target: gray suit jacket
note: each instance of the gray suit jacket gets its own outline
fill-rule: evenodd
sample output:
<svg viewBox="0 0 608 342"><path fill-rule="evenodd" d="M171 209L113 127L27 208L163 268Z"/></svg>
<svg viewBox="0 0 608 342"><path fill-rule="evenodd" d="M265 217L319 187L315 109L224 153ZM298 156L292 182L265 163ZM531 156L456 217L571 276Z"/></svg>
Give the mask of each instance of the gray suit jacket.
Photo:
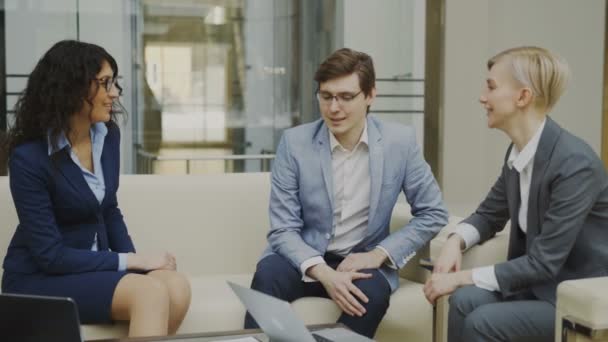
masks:
<svg viewBox="0 0 608 342"><path fill-rule="evenodd" d="M370 205L367 235L361 243L354 247L353 252L369 251L379 245L386 250L399 268L403 267L414 255L416 251L426 244L447 222L448 214L443 205L441 193L428 165L424 160L415 139L413 129L399 124L386 124L369 114L367 120L370 167ZM270 206L269 210L271 227L267 237L269 244L262 257L275 253L285 257L298 271L301 263L310 258L324 255L334 233L333 210L334 212L332 161L328 128L321 119L285 131L278 146L272 172ZM410 205L414 218L400 230L390 234L389 228L392 211L399 194L403 191ZM397 270L385 266L380 269L394 291L399 285Z"/></svg>
<svg viewBox="0 0 608 342"><path fill-rule="evenodd" d="M518 212L520 206L519 173L514 169L509 169L506 163L512 144L507 151L501 175L475 213L463 221L473 225L479 231L482 243L504 228L507 221L511 219L511 230L507 261L495 265L495 273L503 296L508 297L530 289L539 299L554 303L557 284L564 280L608 275L608 180L604 166L594 151L582 140L563 129L548 117L534 159L532 178L530 188L526 235L519 229Z"/></svg>

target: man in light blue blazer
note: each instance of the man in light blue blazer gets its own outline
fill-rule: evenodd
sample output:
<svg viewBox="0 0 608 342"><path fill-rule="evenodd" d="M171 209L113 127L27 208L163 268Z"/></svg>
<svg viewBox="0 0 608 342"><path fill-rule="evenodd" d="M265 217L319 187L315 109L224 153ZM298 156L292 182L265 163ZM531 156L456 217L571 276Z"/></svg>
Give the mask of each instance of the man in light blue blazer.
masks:
<svg viewBox="0 0 608 342"><path fill-rule="evenodd" d="M320 66L315 75L319 88L317 93L322 119L286 130L279 144L272 172L270 207L271 228L267 236L269 244L258 264L251 287L255 289L290 302L302 297L314 296L331 298L343 311L339 321L358 333L372 338L388 307L390 294L398 287L398 271L446 224L448 217L439 188L416 143L414 132L411 128L397 124L389 124L367 115L376 95L373 63L369 55L348 49L340 49L328 57ZM391 234L389 228L392 210L401 191L405 193L414 217L405 227ZM248 313L245 319L245 328L257 328L256 323Z"/></svg>

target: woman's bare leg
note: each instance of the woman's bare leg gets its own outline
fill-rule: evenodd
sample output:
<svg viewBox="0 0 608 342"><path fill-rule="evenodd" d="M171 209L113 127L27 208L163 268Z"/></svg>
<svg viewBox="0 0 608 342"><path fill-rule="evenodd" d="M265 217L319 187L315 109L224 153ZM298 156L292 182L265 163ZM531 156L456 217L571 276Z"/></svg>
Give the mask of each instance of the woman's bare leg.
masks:
<svg viewBox="0 0 608 342"><path fill-rule="evenodd" d="M156 270L148 273L148 276L153 277L163 282L168 291L170 302L170 312L168 324L168 334L175 334L182 322L189 308L191 297L191 290L189 281L184 275L176 271L164 270Z"/></svg>
<svg viewBox="0 0 608 342"><path fill-rule="evenodd" d="M170 299L169 292L163 281L151 276L136 274L126 274L119 282L115 290L112 302L111 315L114 320L130 321L129 330L129 337L142 336L163 336L168 334L168 324L170 312Z"/></svg>

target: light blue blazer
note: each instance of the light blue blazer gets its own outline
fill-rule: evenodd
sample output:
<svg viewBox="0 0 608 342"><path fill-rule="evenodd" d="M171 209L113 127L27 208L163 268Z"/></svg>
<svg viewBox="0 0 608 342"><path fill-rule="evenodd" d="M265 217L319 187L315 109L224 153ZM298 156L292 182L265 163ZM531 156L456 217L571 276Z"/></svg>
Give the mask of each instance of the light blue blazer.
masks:
<svg viewBox="0 0 608 342"><path fill-rule="evenodd" d="M416 142L413 128L394 123L383 123L372 115L367 116L371 184L368 232L363 241L353 248L352 252L366 252L380 245L388 252L398 268L402 267L432 238L447 224L448 214L443 204L440 190L428 165L425 161ZM328 128L321 119L311 123L298 126L285 131L279 144L272 171L270 203L269 210L271 228L267 236L269 244L261 258L275 253L284 257L299 270L301 263L310 258L324 255L334 233L333 213L334 209L332 163ZM413 219L405 226L391 235L389 229L392 210L402 190L410 206ZM384 265L380 271L387 279L393 291L399 286L397 270Z"/></svg>

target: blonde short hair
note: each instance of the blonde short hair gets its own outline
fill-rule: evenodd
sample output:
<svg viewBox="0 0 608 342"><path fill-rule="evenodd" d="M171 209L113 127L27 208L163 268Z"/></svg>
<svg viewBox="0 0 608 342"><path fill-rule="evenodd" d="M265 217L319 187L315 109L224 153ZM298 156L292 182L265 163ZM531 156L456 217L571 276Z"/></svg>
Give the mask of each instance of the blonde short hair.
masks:
<svg viewBox="0 0 608 342"><path fill-rule="evenodd" d="M515 80L532 90L534 105L538 108L547 111L551 110L565 90L570 74L570 70L566 61L555 53L543 48L532 46L525 46L508 49L499 53L488 60L487 65L489 71L495 63L504 60L509 61L511 73Z"/></svg>

